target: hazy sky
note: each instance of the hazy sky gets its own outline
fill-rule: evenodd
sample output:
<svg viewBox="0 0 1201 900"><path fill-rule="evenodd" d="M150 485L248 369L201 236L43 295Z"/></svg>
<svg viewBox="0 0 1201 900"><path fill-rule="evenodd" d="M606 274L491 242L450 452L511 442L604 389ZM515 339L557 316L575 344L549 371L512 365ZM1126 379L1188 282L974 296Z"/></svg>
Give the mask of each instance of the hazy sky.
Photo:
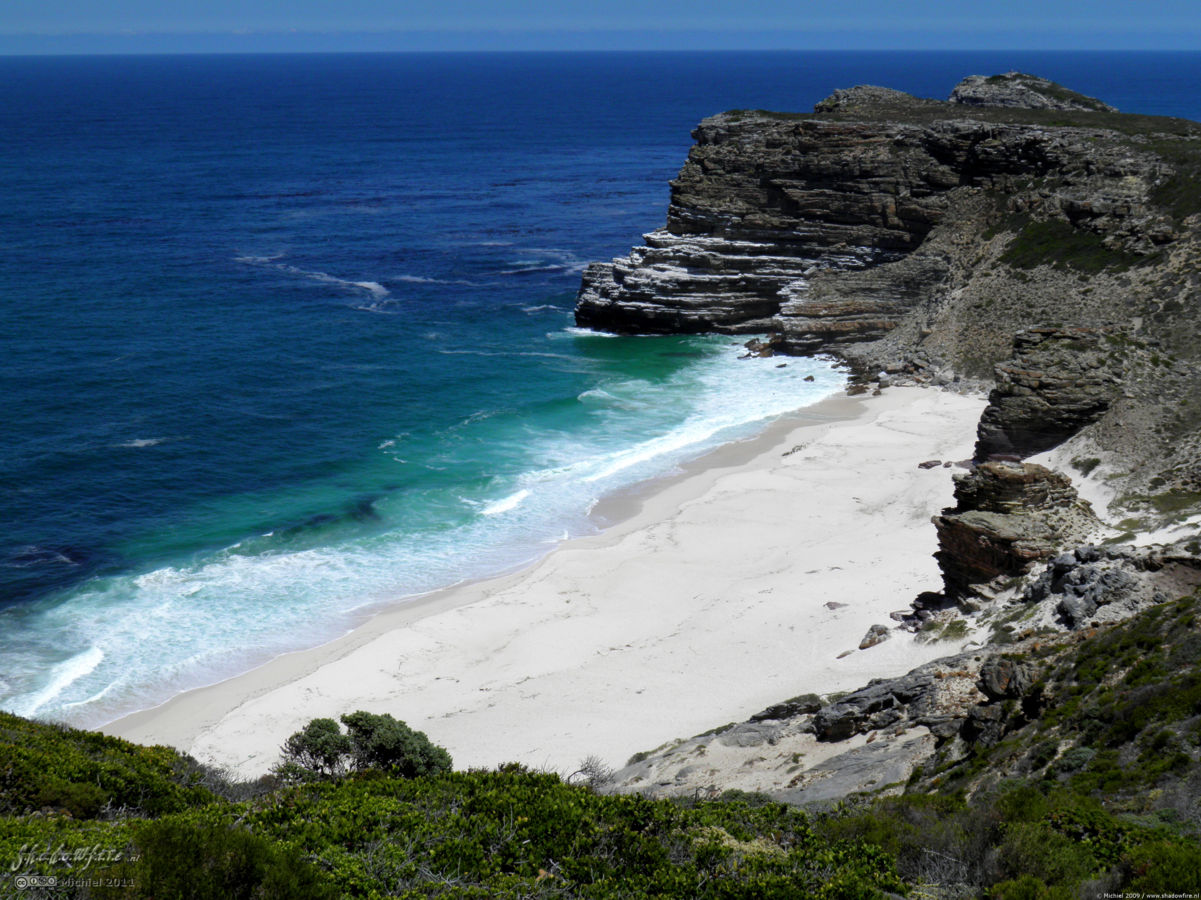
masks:
<svg viewBox="0 0 1201 900"><path fill-rule="evenodd" d="M1201 49L1201 9L1194 0L1001 0L987 4L956 0L868 0L768 2L764 0L548 0L196 0L182 5L162 0L4 0L0 5L0 53L210 50L563 49L878 49Z"/></svg>

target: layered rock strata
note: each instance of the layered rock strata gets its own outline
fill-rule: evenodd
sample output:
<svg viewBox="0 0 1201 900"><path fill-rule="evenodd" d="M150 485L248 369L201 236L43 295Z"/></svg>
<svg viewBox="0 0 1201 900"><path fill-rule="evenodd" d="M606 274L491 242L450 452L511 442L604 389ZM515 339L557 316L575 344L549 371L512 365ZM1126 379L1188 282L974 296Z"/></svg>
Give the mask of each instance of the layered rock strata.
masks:
<svg viewBox="0 0 1201 900"><path fill-rule="evenodd" d="M995 385L979 424L975 460L982 461L999 454L1026 457L1055 447L1103 415L1120 392L1120 357L1101 331L1088 328L1043 328L1025 330L1015 337L1013 357L995 368Z"/></svg>
<svg viewBox="0 0 1201 900"><path fill-rule="evenodd" d="M834 93L809 116L736 111L705 119L692 134L696 142L672 188L666 224L625 256L586 270L575 311L578 325L621 333L780 332L792 353L836 351L879 339L909 321L903 353L913 359L929 332L960 325L937 319L978 275L963 264L968 253L990 255L990 232L1018 233L1020 243L1064 242L1072 253L1110 252L1126 264L1156 254L1179 234L1159 205L1157 192L1177 174L1177 164L1152 149L1159 146L1106 128L1122 118L1089 112L1073 127L1046 127L1038 117L1048 110L1025 110L1011 122L996 117L1015 113L920 99L881 88L861 87ZM995 340L1011 341L1010 319ZM1059 290L1047 302L1062 308L1064 296ZM1105 298L1102 307L1120 309L1120 300Z"/></svg>
<svg viewBox="0 0 1201 900"><path fill-rule="evenodd" d="M958 505L933 518L940 550L935 554L943 573L946 595L959 598L971 594L974 587L1004 576L1014 576L1026 572L1034 563L1052 557L1065 546L1082 541L1100 525L1087 504L1079 499L1068 477L1035 464L995 461L982 464L973 471L956 477L955 496Z"/></svg>

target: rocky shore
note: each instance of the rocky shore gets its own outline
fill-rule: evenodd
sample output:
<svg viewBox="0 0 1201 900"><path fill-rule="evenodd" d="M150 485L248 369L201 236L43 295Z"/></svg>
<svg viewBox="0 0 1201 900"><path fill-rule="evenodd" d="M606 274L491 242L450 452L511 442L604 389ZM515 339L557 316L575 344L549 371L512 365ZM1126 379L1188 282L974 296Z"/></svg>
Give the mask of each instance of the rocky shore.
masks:
<svg viewBox="0 0 1201 900"><path fill-rule="evenodd" d="M1201 123L1126 114L1045 79L1014 72L965 78L944 103L870 85L837 91L808 114L733 111L705 119L692 134L696 142L672 188L666 224L623 258L589 266L575 310L578 325L623 333L769 333L751 346L755 353L834 354L852 365L859 383L878 390L897 383L974 383L990 390L969 472L953 475L955 504L934 517L928 543L943 575L943 591L896 599L911 606L863 636L862 652L898 634L902 640L966 642L966 650L842 696L821 696L824 685L796 684L797 696L732 725L637 756L611 782L615 790L694 795L738 788L804 804L920 783L1035 723L1052 688L1034 683L1089 641L1201 585L1201 346L1196 342L1201 316ZM1065 733L1050 760L1079 743Z"/></svg>

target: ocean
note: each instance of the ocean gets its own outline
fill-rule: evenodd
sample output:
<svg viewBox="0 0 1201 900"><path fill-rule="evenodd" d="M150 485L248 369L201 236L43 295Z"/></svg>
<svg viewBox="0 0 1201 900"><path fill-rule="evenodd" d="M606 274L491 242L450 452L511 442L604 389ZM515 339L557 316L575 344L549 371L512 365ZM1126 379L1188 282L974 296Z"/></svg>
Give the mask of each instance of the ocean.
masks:
<svg viewBox="0 0 1201 900"><path fill-rule="evenodd" d="M564 540L602 527L589 513L601 497L674 472L681 463L839 390L844 378L827 360L739 360L742 341L726 337L617 338L575 330L570 311L584 265L623 253L664 220L669 182L687 155L690 129L704 116L730 108L806 110L835 88L870 82L943 98L964 74L1030 70L1133 112L1201 118L1201 53L724 53L418 54L0 58L0 372L4 383L0 465L0 708L91 727L298 648L331 640L379 605L528 564Z"/></svg>

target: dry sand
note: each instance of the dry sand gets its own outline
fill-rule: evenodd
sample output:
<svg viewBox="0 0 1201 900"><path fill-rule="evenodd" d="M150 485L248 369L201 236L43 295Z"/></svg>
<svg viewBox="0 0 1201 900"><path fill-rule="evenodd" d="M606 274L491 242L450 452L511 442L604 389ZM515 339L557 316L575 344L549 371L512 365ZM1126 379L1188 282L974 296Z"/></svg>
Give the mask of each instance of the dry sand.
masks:
<svg viewBox="0 0 1201 900"><path fill-rule="evenodd" d="M607 503L600 513L619 522L596 536L568 541L532 567L513 575L464 585L394 605L336 642L282 656L240 677L182 694L161 706L117 720L103 730L140 742L168 744L251 777L275 764L281 742L310 719L361 709L394 714L450 750L459 769L514 761L568 773L591 754L616 767L632 754L748 716L791 695L851 690L874 677L894 676L946 652L946 647L916 644L904 631L865 651L855 649L871 624L893 625L888 613L905 608L917 593L940 586L930 516L951 502L951 470L917 468L924 459L961 460L970 456L983 398L915 387L893 387L876 397L835 397L775 425L759 438L726 446L690 466L685 474Z"/></svg>

